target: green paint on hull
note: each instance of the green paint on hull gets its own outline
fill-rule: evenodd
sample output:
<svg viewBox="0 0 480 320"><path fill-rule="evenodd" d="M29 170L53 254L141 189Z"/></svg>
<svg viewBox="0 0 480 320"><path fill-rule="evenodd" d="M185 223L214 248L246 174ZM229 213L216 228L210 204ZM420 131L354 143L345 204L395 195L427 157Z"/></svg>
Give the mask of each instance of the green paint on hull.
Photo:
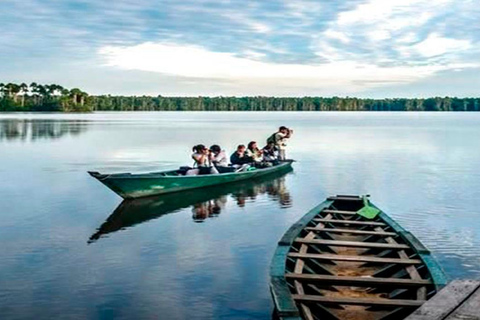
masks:
<svg viewBox="0 0 480 320"><path fill-rule="evenodd" d="M157 172L145 174L133 174L127 173L107 175L93 172L88 173L125 199L130 199L144 197L200 188L258 178L274 173L283 172L291 169L292 161L286 161L276 166L244 172L189 176L177 176L169 175L176 171L171 171Z"/></svg>
<svg viewBox="0 0 480 320"><path fill-rule="evenodd" d="M182 192L150 197L146 197L138 199L128 199L123 201L89 239L89 243L94 242L105 235L129 228L153 219L156 219L168 214L178 212L182 209L190 207L196 204L201 203L222 197L230 194L235 195L245 194L248 195L254 194L258 187L264 186L266 190L276 189L275 181L292 171L291 169L270 174L260 178L225 185L206 187L207 188L189 190Z"/></svg>
<svg viewBox="0 0 480 320"><path fill-rule="evenodd" d="M289 228L279 242L271 263L270 270L270 289L275 307L275 311L279 319L284 320L299 320L303 319L299 310L293 298L285 278L287 257L294 239L298 237L300 233L319 212L329 207L335 202L328 199L312 209L299 220ZM379 218L397 232L403 239L419 256L428 270L437 292L446 285L448 279L442 269L426 247L412 234L399 225L397 222L373 204L369 203L371 207L379 210Z"/></svg>

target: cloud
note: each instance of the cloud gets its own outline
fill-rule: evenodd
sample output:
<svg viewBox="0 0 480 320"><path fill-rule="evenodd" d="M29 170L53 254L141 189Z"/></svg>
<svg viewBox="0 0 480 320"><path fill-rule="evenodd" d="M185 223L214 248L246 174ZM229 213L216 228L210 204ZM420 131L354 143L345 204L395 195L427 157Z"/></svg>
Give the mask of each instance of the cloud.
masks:
<svg viewBox="0 0 480 320"><path fill-rule="evenodd" d="M448 53L457 52L463 51L471 48L473 46L469 40L462 40L447 38L441 36L435 33L431 33L426 39L419 43L412 48L417 51L422 55L426 57L431 57L440 55Z"/></svg>
<svg viewBox="0 0 480 320"><path fill-rule="evenodd" d="M275 1L241 0L162 0L161 4L150 0L104 2L93 0L22 0L2 0L0 4L0 22L2 29L0 40L0 59L10 62L0 66L4 82L25 74L38 76L48 71L52 80L61 83L69 80L64 76L54 80L53 75L75 69L80 73L87 64L91 73L100 74L109 70L115 73L136 70L143 73L145 79L152 79L145 73L154 71L162 85L172 77L179 77L174 93L190 92L189 82L195 81L199 87L215 86L211 91L220 92L234 83L239 92L305 92L304 88L310 92L330 88L333 94L335 87L347 94L356 93L366 88L379 88L377 92L385 92L383 83L426 83L439 72L446 77L450 69L476 67L480 53L480 30L477 23L480 16L480 8L474 0L436 0L432 6L432 0L347 0L343 1L283 0ZM162 64L154 58L159 56L170 59L171 66ZM84 76L75 86L88 87L90 82ZM147 91L144 81L137 81L137 92ZM131 57L139 57L150 62L135 61ZM472 91L474 85L466 84ZM104 68L105 62L112 67Z"/></svg>
<svg viewBox="0 0 480 320"><path fill-rule="evenodd" d="M328 28L314 38L311 48L320 57L330 62L347 61L353 61L360 63L375 64L381 66L443 66L443 69L450 69L449 65L463 64L477 67L478 62L465 57L475 51L480 52L473 44L478 41L478 35L472 30L464 29L468 32L458 33L452 33L450 29L442 27L445 23L445 16L451 12L458 11L458 0L437 0L433 8L431 1L423 0L371 0L360 4L350 10L346 10L339 13L336 20L330 22ZM474 4L470 1L470 5L462 4L462 10L469 8L475 11Z"/></svg>
<svg viewBox="0 0 480 320"><path fill-rule="evenodd" d="M100 49L99 54L106 60L106 66L127 70L132 70L153 72L184 77L212 79L223 79L231 81L243 82L252 81L267 86L276 84L298 86L336 88L347 85L354 90L358 90L373 86L380 86L384 83L409 83L431 75L439 71L451 68L463 68L467 66L461 64L445 66L380 67L372 64L363 64L352 62L348 62L321 64L296 64L276 63L254 60L250 58L237 57L234 53L210 51L203 47L190 45L181 45L173 43L153 43L149 42L132 46L107 46Z"/></svg>

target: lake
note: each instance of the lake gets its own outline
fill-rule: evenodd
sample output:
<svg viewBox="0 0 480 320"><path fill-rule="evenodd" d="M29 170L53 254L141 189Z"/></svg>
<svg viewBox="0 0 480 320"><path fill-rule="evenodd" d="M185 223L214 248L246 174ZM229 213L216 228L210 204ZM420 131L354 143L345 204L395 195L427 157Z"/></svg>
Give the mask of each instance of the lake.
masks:
<svg viewBox="0 0 480 320"><path fill-rule="evenodd" d="M419 238L432 252L451 278L479 278L480 271L480 113L309 113L273 113L251 112L204 113L184 112L131 113L118 112L85 114L0 114L0 310L0 319L269 319L273 313L268 284L268 268L278 240L289 227L312 207L331 194L371 194L373 202ZM282 124L294 129L287 155L297 160L293 172L262 181L149 199L132 205L122 205L120 198L87 174L88 169L103 172L145 172L175 168L190 164L191 147L195 144L219 144L231 154L236 145L254 140L262 144Z"/></svg>

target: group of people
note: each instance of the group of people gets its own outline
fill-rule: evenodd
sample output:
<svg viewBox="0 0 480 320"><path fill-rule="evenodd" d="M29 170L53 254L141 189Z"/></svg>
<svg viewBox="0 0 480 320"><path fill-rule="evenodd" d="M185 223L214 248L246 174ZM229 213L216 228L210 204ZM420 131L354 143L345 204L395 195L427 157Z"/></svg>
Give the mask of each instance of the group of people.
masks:
<svg viewBox="0 0 480 320"><path fill-rule="evenodd" d="M186 171L186 175L213 174L251 170L251 168L262 168L272 166L277 164L281 161L286 160L286 140L291 137L294 131L282 125L278 131L273 134L268 138L265 146L260 150L256 141L252 141L246 146L242 144L238 146L235 152L228 158L226 152L218 145L213 145L209 148L202 144L197 145L193 147L192 159L194 160L194 167Z"/></svg>

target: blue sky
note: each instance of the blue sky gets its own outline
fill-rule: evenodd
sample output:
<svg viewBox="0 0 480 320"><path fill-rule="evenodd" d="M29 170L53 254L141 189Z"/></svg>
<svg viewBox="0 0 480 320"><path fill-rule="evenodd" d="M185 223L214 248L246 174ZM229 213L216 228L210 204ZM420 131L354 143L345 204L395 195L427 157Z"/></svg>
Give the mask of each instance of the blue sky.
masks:
<svg viewBox="0 0 480 320"><path fill-rule="evenodd" d="M477 0L371 0L273 1L219 0L156 1L142 0L131 1L61 0L0 0L0 82L23 82L58 83L68 87L79 87L92 94L132 94L197 96L202 95L274 95L278 96L331 95L369 97L480 96L480 6Z"/></svg>

